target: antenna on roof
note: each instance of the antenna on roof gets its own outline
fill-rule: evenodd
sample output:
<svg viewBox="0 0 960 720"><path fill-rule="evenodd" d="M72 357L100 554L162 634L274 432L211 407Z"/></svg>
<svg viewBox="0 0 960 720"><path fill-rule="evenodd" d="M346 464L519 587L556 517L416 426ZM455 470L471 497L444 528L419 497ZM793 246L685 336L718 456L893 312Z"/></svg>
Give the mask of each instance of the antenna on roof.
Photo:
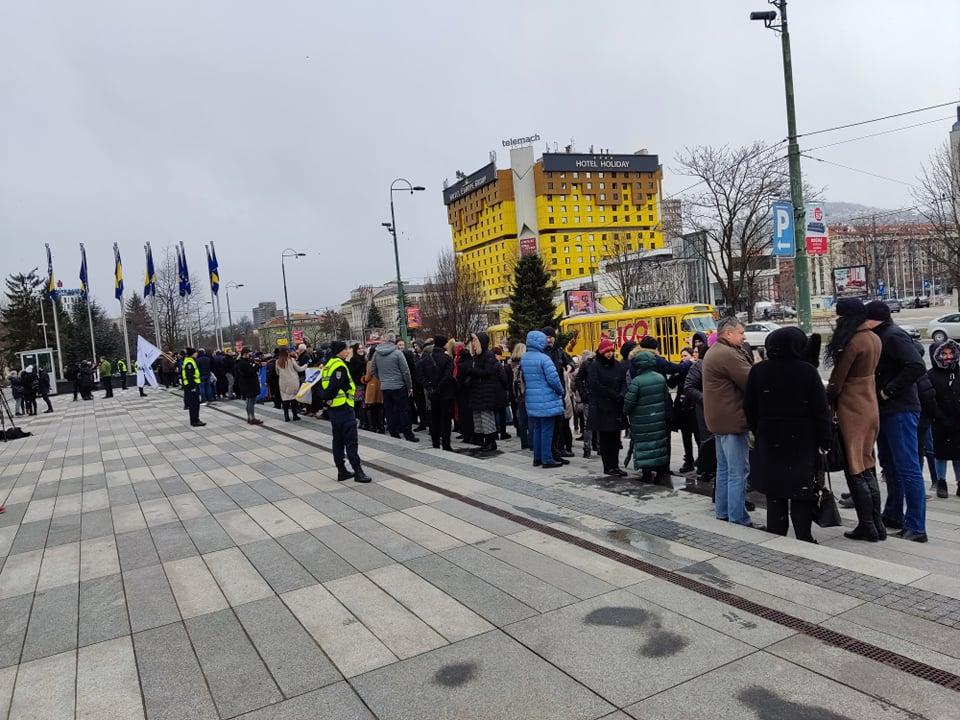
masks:
<svg viewBox="0 0 960 720"><path fill-rule="evenodd" d="M589 152L590 154L594 154L594 146L592 143L589 147Z"/></svg>
<svg viewBox="0 0 960 720"><path fill-rule="evenodd" d="M490 150L489 155L490 163L496 165L496 151L494 150Z"/></svg>

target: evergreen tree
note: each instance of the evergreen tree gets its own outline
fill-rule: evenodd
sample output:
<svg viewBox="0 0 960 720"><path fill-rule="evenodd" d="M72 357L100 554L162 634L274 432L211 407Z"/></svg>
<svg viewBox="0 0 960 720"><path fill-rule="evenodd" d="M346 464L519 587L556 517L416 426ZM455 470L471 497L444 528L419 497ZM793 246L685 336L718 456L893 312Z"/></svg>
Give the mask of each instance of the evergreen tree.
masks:
<svg viewBox="0 0 960 720"><path fill-rule="evenodd" d="M546 269L540 255L524 255L517 262L514 281L509 300L510 306L510 317L508 325L508 334L511 342L524 341L527 333L532 330L539 329L549 325L558 330L562 315L557 312L553 296L557 286Z"/></svg>
<svg viewBox="0 0 960 720"><path fill-rule="evenodd" d="M91 358L91 348L89 326L87 314L87 302L80 300L73 305L73 312L66 334L61 326L64 362L87 360ZM94 300L90 298L90 312L93 324L97 355L108 357L112 362L123 355L123 343L122 332L106 316L101 306Z"/></svg>
<svg viewBox="0 0 960 720"><path fill-rule="evenodd" d="M381 329L384 327L384 322L378 306L371 304L368 312L366 324L368 328Z"/></svg>
<svg viewBox="0 0 960 720"><path fill-rule="evenodd" d="M21 273L9 275L6 280L5 300L0 310L0 342L3 348L4 358L8 365L15 366L18 352L43 347L43 331L39 324L41 320L40 302L43 297L41 289L45 282L34 270L27 274Z"/></svg>
<svg viewBox="0 0 960 720"><path fill-rule="evenodd" d="M150 341L155 343L155 329L152 316L146 303L139 294L133 293L127 301L125 310L128 335L132 348L136 348L136 340L139 335Z"/></svg>
<svg viewBox="0 0 960 720"><path fill-rule="evenodd" d="M345 316L342 316L337 332L338 338L345 341L351 339L351 330L349 322Z"/></svg>

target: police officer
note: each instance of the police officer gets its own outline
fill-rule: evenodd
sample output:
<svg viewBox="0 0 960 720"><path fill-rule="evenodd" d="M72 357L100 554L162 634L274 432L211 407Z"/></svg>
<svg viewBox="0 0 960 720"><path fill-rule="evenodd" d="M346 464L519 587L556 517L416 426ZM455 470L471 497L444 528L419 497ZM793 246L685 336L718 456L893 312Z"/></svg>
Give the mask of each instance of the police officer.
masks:
<svg viewBox="0 0 960 720"><path fill-rule="evenodd" d="M118 358L115 364L117 371L120 374L121 386L122 391L127 389L127 373L128 369L125 360L122 358Z"/></svg>
<svg viewBox="0 0 960 720"><path fill-rule="evenodd" d="M200 397L199 390L201 381L199 368L196 359L197 353L196 349L187 347L185 351L185 356L182 363L181 378L184 394L186 407L189 411L190 425L194 427L201 427L207 424L199 420Z"/></svg>
<svg viewBox="0 0 960 720"><path fill-rule="evenodd" d="M358 452L358 436L356 416L354 410L355 385L345 360L351 352L343 341L332 341L330 347L330 359L324 364L320 381L323 401L328 406L333 438L333 451L334 461L338 471L338 482L353 478L356 483L371 483L371 478L363 472ZM347 470L344 460L345 454L353 469L352 473Z"/></svg>

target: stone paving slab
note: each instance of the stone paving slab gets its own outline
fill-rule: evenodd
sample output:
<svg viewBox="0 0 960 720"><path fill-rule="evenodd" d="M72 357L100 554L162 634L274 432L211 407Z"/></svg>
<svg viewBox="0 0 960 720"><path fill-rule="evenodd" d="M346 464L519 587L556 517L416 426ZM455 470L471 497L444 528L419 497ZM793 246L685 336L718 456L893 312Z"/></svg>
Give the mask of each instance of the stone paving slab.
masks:
<svg viewBox="0 0 960 720"><path fill-rule="evenodd" d="M948 717L955 693L806 637L524 525L406 481L408 474L760 603L949 671L960 672L960 585L930 568L951 566L949 534L960 522L950 503L936 504L931 521L941 530L921 552L895 552L893 563L874 545L867 553L840 539L842 528L825 535L830 547L807 546L714 521L703 496L596 478L595 462L579 459L556 475L533 469L511 439L493 459L446 453L362 432L361 442L376 482L368 486L338 483L328 451L329 427L311 420L285 426L270 407L259 409L268 424L292 436L252 428L205 407L203 431L187 428L179 397L152 390L147 400L121 391L114 400L77 403L57 397L57 413L26 420L35 435L0 448L0 582L0 718L286 718L657 717L690 698L709 698L711 712L858 720L849 703L871 708L880 697L889 717ZM829 701L813 703L808 687L816 687ZM219 403L228 413L243 414L239 403Z"/></svg>

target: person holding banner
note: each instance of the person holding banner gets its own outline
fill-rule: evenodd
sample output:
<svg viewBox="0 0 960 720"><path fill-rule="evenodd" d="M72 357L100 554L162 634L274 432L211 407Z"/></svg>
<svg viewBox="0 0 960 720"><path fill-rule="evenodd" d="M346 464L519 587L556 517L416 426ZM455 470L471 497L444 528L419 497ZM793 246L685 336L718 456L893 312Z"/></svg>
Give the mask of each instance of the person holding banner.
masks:
<svg viewBox="0 0 960 720"><path fill-rule="evenodd" d="M352 478L357 483L369 483L372 479L363 472L358 452L358 440L357 421L354 410L356 387L345 360L350 354L350 350L344 342L337 340L331 342L330 351L331 357L323 366L320 383L323 400L328 407L333 437L333 445L332 450L335 464L338 470L338 481L344 481ZM344 459L349 459L353 472L348 472Z"/></svg>

